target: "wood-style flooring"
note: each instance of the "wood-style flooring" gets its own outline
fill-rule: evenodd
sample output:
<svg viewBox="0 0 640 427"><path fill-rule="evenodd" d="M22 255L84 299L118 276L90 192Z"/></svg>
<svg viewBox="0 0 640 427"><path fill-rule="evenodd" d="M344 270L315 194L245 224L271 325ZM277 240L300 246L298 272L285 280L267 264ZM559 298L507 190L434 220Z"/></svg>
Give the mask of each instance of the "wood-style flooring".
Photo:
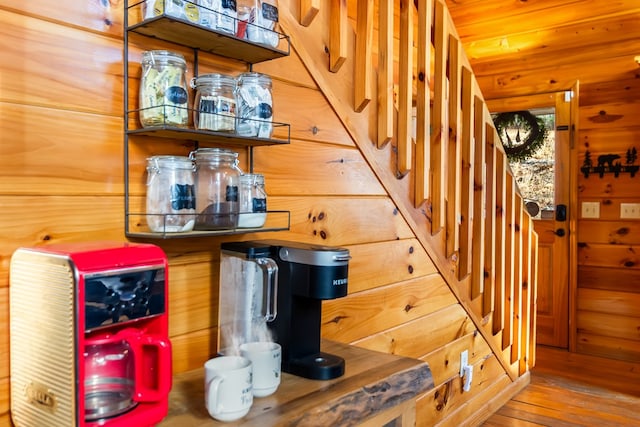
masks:
<svg viewBox="0 0 640 427"><path fill-rule="evenodd" d="M609 359L580 355L546 347L538 346L536 365L532 370L530 384L487 420L481 427L531 427L542 426L557 427L582 426L593 427L640 426L640 363L632 363Z"/></svg>

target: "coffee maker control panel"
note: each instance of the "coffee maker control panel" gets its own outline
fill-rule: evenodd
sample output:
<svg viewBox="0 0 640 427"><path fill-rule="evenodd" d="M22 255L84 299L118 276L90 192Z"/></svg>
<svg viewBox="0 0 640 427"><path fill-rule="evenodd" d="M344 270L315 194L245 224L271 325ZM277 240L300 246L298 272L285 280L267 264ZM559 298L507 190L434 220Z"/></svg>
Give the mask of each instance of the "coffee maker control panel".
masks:
<svg viewBox="0 0 640 427"><path fill-rule="evenodd" d="M102 272L98 274L85 276L85 330L88 331L118 323L126 322L164 313L165 309L165 271L163 266L156 266L120 271Z"/></svg>

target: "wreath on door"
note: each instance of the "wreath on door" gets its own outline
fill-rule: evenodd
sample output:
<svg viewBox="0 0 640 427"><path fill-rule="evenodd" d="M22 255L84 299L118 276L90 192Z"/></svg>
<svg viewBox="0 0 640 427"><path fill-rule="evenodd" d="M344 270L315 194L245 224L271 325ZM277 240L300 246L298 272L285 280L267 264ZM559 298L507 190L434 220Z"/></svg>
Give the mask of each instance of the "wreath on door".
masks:
<svg viewBox="0 0 640 427"><path fill-rule="evenodd" d="M528 111L516 111L496 114L493 120L496 129L506 153L510 161L522 161L532 156L543 143L547 135L547 129L542 118L536 116Z"/></svg>

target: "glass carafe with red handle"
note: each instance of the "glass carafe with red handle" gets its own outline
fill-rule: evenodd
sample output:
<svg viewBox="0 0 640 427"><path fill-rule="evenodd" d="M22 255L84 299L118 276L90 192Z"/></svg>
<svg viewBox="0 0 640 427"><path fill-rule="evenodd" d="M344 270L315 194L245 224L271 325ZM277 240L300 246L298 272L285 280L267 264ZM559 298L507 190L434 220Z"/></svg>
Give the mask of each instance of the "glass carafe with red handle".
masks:
<svg viewBox="0 0 640 427"><path fill-rule="evenodd" d="M140 330L128 328L114 334L104 333L90 337L85 341L84 358L84 396L85 418L88 422L116 416L128 411L141 402L152 402L165 398L171 388L171 347L168 339L147 334Z"/></svg>

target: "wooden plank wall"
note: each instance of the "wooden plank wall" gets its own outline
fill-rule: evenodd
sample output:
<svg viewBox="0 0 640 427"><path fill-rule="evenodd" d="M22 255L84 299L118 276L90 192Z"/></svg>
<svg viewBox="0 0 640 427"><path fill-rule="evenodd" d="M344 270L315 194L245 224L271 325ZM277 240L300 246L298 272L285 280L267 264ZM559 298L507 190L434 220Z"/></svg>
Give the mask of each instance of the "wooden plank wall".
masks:
<svg viewBox="0 0 640 427"><path fill-rule="evenodd" d="M454 260L460 253L445 254L444 233L432 229L424 204L415 209L411 173L403 180L396 176L394 143L378 149L368 129L375 128L377 107L373 101L356 113L352 100L354 25L346 33L347 56L339 70L330 71L324 46L329 46L330 1L313 3L304 12L304 27L296 21L301 12L296 1L280 1L281 26L296 41L290 57L253 66L274 78L274 120L291 124L291 145L255 148L255 170L265 174L270 209L291 211L291 230L284 232L213 238L154 241L168 253L170 268L170 337L173 345L174 373L195 369L216 352L219 246L225 240L276 238L349 247L351 254L349 296L323 305L323 337L429 361L437 388L420 400L418 425L457 425L484 417L510 395L501 392L518 385L514 380L529 368L520 356L512 363L512 348L503 348L502 327L493 331L493 309L503 313L506 296L494 290L493 280L484 281L483 289L497 299L472 297L469 273L460 281ZM0 55L0 128L0 415L0 426L9 426L9 259L17 247L86 240L124 240L123 125L122 2L64 0L58 2L4 0L0 2L0 26L4 43ZM131 144L132 203L140 205L144 197L144 159L152 154L186 154L192 147L159 140ZM186 55L190 75L193 71L193 56L189 49L135 37L130 54L133 75L142 50L165 47ZM215 71L236 74L247 69L247 65L201 52L200 73ZM482 97L469 74L465 80L468 141L491 131L472 130L488 120L473 122L471 104ZM443 41L456 36L440 0L419 3L436 10L419 18L443 22ZM463 393L458 373L460 352L466 349L475 368L472 391ZM474 237L478 232L468 216L468 240L459 244L468 259L473 258ZM479 215L473 207L474 192L485 184L476 182L462 205L470 215ZM503 153L494 147L486 156L488 165L504 165ZM504 220L492 240L501 241L504 228L514 231L516 223ZM465 159L469 183L474 180L474 159L470 152ZM511 265L513 260L491 252L492 265ZM435 192L432 181L431 193L443 198L447 192L446 179L441 179ZM502 218L504 198L488 211ZM512 177L503 169L496 171L502 185ZM434 175L447 173L443 163L435 163ZM434 94L443 103L455 93ZM514 268L527 270L530 263L518 262ZM128 96L135 101L135 78ZM505 190L500 187L477 200ZM501 278L500 268L488 277ZM444 146L440 162L448 158Z"/></svg>
<svg viewBox="0 0 640 427"><path fill-rule="evenodd" d="M574 295L575 318L574 347L576 352L636 362L640 362L640 335L638 331L640 318L640 219L621 218L621 204L626 203L640 204L640 174L621 173L617 178L613 173L607 173L601 178L598 173L586 176L579 170L577 179L578 209L577 288ZM581 84L580 91L578 154L578 168L583 167L587 150L594 166L598 164L598 156L612 154L621 156L617 161L626 166L628 150L640 151L640 124L637 119L640 109L637 99L640 92L637 81L639 69L637 67L625 76L606 85ZM580 206L584 202L594 202L599 204L600 215L598 219L582 218ZM633 163L640 166L640 160L636 159Z"/></svg>

